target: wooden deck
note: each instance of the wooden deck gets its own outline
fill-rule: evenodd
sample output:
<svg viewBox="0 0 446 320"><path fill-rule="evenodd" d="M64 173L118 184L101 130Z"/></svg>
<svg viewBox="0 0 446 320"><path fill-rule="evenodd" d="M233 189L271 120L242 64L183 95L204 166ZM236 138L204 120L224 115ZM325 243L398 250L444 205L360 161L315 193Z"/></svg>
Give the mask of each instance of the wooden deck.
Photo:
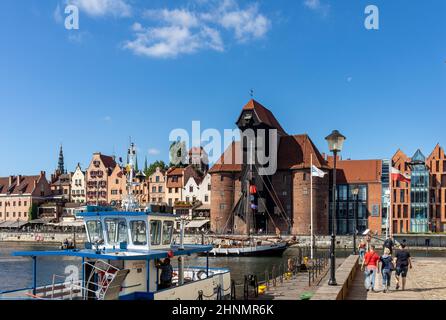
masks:
<svg viewBox="0 0 446 320"><path fill-rule="evenodd" d="M375 289L377 292L366 291L364 284L364 276L363 272L358 272L347 296L347 300L446 300L446 258L413 258L413 268L409 270L406 285L406 290L396 290L395 287L396 282L394 277L394 273L392 274L391 287L388 293L383 293L382 277L379 273L376 278Z"/></svg>

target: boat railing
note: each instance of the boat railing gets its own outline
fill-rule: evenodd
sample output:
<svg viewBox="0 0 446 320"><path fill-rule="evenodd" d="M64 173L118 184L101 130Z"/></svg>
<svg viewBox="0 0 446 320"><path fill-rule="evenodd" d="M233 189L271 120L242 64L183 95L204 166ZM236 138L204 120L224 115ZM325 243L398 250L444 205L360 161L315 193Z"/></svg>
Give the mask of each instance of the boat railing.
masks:
<svg viewBox="0 0 446 320"><path fill-rule="evenodd" d="M103 300L107 291L115 278L122 270L110 264L103 260L96 260L94 263L84 262L84 268L87 266L91 267L90 274L86 282L85 288L82 288L83 298L86 300L88 293L94 293L98 300ZM100 276L97 282L94 279L95 274L101 275ZM89 289L91 284L96 287L96 290Z"/></svg>

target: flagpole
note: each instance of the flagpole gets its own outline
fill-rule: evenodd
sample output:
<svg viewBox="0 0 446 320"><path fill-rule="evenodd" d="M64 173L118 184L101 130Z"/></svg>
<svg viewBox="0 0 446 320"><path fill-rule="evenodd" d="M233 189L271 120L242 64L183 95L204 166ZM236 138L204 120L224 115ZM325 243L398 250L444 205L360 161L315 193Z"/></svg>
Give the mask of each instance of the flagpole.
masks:
<svg viewBox="0 0 446 320"><path fill-rule="evenodd" d="M313 239L313 155L311 152L310 157L310 163L311 161L310 170L310 231L311 237L310 241L311 253L311 259L313 259L313 252L314 248Z"/></svg>

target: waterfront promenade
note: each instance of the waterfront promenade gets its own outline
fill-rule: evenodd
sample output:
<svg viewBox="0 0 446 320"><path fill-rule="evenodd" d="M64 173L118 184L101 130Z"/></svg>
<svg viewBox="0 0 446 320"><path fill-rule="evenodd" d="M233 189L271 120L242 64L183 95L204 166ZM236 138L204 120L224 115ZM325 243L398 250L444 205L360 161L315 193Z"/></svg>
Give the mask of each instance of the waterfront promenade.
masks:
<svg viewBox="0 0 446 320"><path fill-rule="evenodd" d="M364 276L362 272L357 272L356 276L354 280L347 296L347 300L446 300L446 258L427 258L417 257L413 259L413 267L408 273L406 291L395 290L395 280L392 274L392 279L391 290L387 293L383 293L382 288L382 276L378 275L375 287L378 292L366 292L364 285Z"/></svg>

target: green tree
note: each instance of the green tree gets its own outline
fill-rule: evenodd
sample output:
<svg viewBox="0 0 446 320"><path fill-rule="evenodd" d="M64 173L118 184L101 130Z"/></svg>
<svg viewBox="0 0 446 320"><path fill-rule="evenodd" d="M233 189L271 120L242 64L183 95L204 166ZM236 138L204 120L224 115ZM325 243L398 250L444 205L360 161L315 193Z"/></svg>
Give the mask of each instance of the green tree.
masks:
<svg viewBox="0 0 446 320"><path fill-rule="evenodd" d="M135 172L138 172L139 171L138 162L138 158L136 155L135 166Z"/></svg>
<svg viewBox="0 0 446 320"><path fill-rule="evenodd" d="M144 171L145 175L148 177L153 174L156 170L157 167L160 167L160 169L165 171L166 169L167 171L168 167L162 160L158 160L154 162L147 167L147 170Z"/></svg>
<svg viewBox="0 0 446 320"><path fill-rule="evenodd" d="M38 205L34 203L33 202L30 208L29 207L28 215L28 219L29 221L34 220L38 218L37 216L38 210Z"/></svg>
<svg viewBox="0 0 446 320"><path fill-rule="evenodd" d="M148 170L148 167L147 156L145 157L144 168L144 172L145 174Z"/></svg>

